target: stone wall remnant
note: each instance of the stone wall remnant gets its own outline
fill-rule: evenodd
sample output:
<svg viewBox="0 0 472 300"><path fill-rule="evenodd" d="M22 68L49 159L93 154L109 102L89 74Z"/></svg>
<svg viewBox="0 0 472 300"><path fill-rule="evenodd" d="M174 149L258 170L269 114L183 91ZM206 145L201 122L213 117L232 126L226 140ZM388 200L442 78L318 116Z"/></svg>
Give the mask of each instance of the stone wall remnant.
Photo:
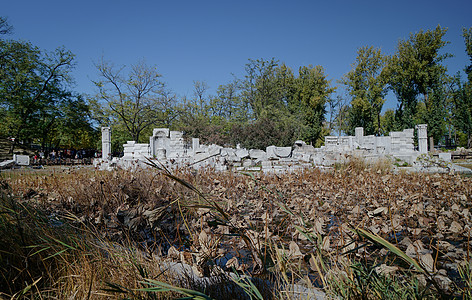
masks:
<svg viewBox="0 0 472 300"><path fill-rule="evenodd" d="M157 160L168 167L190 166L195 168L210 167L220 170L229 169L274 172L290 171L302 168L317 166L322 167L329 167L336 163L348 162L352 156L360 156L369 160L373 160L388 156L408 163L413 164L420 153L426 149L423 142L426 135L426 125L417 125L420 151L414 151L414 129L407 129L396 132L390 132L390 136L364 136L364 130L361 126L355 129L355 136L325 136L325 146L316 148L300 140L296 141L292 147L267 146L265 150L240 148L239 144L235 149L214 145L201 145L198 138L193 138L189 141L184 140L183 133L178 131L171 131L167 128L155 128L148 144L140 144L129 140L124 146L124 155L121 159L115 158L108 166L116 165L126 168L146 165L148 159ZM102 129L103 144L110 143L109 129Z"/></svg>

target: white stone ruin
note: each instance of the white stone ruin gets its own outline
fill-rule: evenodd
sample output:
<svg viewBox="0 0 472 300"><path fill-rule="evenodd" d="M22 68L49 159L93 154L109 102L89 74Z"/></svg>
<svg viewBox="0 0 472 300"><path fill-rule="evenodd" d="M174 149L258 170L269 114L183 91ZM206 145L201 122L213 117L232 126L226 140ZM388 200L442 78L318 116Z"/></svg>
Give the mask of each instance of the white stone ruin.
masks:
<svg viewBox="0 0 472 300"><path fill-rule="evenodd" d="M146 167L149 159L155 160L167 167L177 167L190 166L195 168L210 167L220 170L225 170L232 168L239 170L257 170L268 172L290 171L307 167L329 167L336 163L346 162L353 156L363 157L370 161L384 157L390 157L412 164L420 154L427 152L427 127L424 123L416 126L418 137L419 151L414 150L414 129L407 129L397 132L390 132L390 136L365 136L363 128L359 127L355 129L355 136L325 136L325 146L316 148L300 140L295 142L294 147L286 147L268 146L265 150L237 148L227 148L216 145L201 145L198 138L193 138L188 142L184 140L182 131L171 131L167 128L155 128L148 144L142 144L130 141L123 145L125 155L121 158L114 158L111 162L107 160L110 152L111 140L109 127L102 127L102 160L94 163L97 165L102 163L102 168L118 166L123 168Z"/></svg>
<svg viewBox="0 0 472 300"><path fill-rule="evenodd" d="M103 127L101 128L102 134L102 159L105 160L110 160L111 158L111 132L110 127Z"/></svg>
<svg viewBox="0 0 472 300"><path fill-rule="evenodd" d="M422 154L424 154L428 152L427 138L427 125L425 124L419 124L421 125L416 125L415 127L418 131L418 142L419 152Z"/></svg>
<svg viewBox="0 0 472 300"><path fill-rule="evenodd" d="M14 154L12 160L7 160L0 162L0 169L4 169L9 168L16 166L29 166L30 164L30 157L27 155L22 155Z"/></svg>

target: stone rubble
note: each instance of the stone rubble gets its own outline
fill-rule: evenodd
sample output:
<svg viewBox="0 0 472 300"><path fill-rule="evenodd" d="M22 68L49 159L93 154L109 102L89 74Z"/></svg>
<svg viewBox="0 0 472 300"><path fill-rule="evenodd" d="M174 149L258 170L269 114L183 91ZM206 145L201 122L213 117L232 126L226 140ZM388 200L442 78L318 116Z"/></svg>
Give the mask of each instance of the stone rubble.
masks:
<svg viewBox="0 0 472 300"><path fill-rule="evenodd" d="M427 155L426 131L427 125L423 124L417 126L419 141L419 151L414 150L414 129L407 129L397 132L390 132L389 136L382 136L364 135L364 130L361 126L355 129L355 136L325 136L325 146L317 148L307 144L303 141L297 140L292 147L278 147L273 145L266 147L266 150L240 148L227 148L217 145L201 145L198 138L193 138L188 143L183 137L183 133L179 131L171 131L167 128L155 128L148 144L142 144L130 141L123 145L124 149L124 157L109 159L111 141L109 127L102 128L103 158L93 161L96 167L102 169L110 169L117 167L128 169L147 166L150 160L156 160L165 167L169 168L190 166L194 168L210 167L220 171L231 169L239 171L262 171L266 173L276 173L296 170L309 167L327 168L339 163L346 163L353 157L362 157L368 162L373 162L379 159L388 159L399 162L410 167L414 171L423 171L424 166L417 160L420 154ZM440 161L451 162L451 156L447 153L441 153L439 157ZM442 165L442 171L449 172L451 163Z"/></svg>

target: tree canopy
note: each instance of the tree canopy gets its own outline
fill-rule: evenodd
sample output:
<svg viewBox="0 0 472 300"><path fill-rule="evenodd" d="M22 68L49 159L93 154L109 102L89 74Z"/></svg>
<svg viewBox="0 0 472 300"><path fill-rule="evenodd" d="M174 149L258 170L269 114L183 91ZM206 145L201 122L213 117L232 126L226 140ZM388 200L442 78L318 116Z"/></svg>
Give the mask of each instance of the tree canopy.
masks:
<svg viewBox="0 0 472 300"><path fill-rule="evenodd" d="M351 106L349 113L349 126L348 133L353 134L354 128L360 126L364 127L365 133L381 135L381 125L380 118L383 105L385 101L385 96L387 92L387 80L384 69L387 61L387 57L381 53L381 50L366 46L358 49L356 61L353 65L352 70L345 75L343 82L348 88L349 93L352 97Z"/></svg>
<svg viewBox="0 0 472 300"><path fill-rule="evenodd" d="M91 100L94 105L98 121L103 125L108 125L113 124L124 129L131 139L139 142L143 131L150 130L150 126L166 126L169 122L173 113L173 104L174 98L170 92L166 91L164 83L159 80L161 76L157 71L157 67L147 65L144 60L130 66L127 70L124 66L116 67L110 62L105 61L102 57L101 61L95 64L97 70L99 74L99 79L94 82L98 90L96 96ZM129 73L124 74L125 70Z"/></svg>
<svg viewBox="0 0 472 300"><path fill-rule="evenodd" d="M32 142L38 142L43 146L57 146L80 147L80 140L70 138L68 143L64 144L63 134L70 130L65 124L80 122L80 128L92 134L93 130L89 122L88 107L82 98L69 90L70 72L74 65L74 55L69 51L61 47L50 53L45 53L38 48L27 42L10 40L0 40L0 109L4 120L0 125L0 132L5 136L11 137L14 142L11 149L12 152L17 141ZM80 111L73 111L73 107L80 107Z"/></svg>

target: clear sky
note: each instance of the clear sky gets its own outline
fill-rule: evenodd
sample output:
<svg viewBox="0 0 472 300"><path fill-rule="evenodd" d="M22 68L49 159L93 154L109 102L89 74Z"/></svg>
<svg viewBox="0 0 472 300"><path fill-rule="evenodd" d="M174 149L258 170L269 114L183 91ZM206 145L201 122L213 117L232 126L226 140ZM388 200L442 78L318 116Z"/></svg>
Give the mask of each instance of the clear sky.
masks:
<svg viewBox="0 0 472 300"><path fill-rule="evenodd" d="M244 66L250 59L269 59L273 57L287 64L297 73L299 66L322 65L333 86L352 67L358 47L371 46L380 47L385 54L393 54L399 40L408 38L410 33L435 28L438 24L449 29L444 39L450 42L444 49L455 56L446 61L450 75L462 70L468 62L461 32L462 27L472 27L472 0L452 0L348 1L260 1L254 0L220 1L96 0L71 1L67 0L9 0L2 3L0 16L7 17L15 32L9 38L27 40L42 49L53 50L61 45L76 54L76 67L73 74L76 82L75 92L92 94L96 91L91 81L98 78L93 62L103 57L117 65L130 65L144 58L149 65L156 65L168 87L180 96L192 96L193 80L205 81L210 87L210 92L214 93L218 85L227 83L233 78L232 73L241 79L244 75ZM385 107L394 107L395 103L389 99Z"/></svg>

